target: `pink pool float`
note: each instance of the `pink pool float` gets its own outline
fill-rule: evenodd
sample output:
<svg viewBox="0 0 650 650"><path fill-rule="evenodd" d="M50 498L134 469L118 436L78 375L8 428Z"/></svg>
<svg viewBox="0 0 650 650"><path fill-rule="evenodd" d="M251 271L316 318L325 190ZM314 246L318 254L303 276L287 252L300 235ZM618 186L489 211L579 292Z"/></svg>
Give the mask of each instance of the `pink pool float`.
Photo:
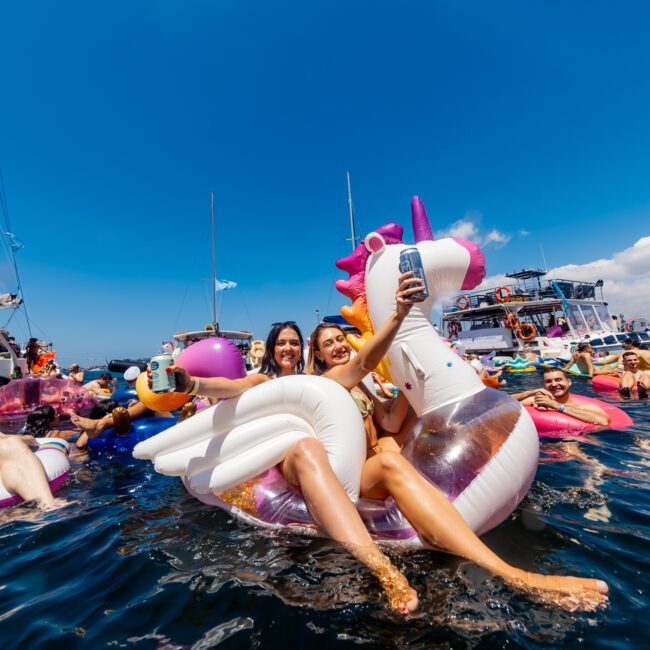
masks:
<svg viewBox="0 0 650 650"><path fill-rule="evenodd" d="M524 406L534 422L540 437L554 437L577 436L605 429L620 430L630 427L634 424L633 420L620 408L596 399L580 395L571 394L569 398L577 404L593 405L603 409L610 419L609 425L603 426L584 422L567 414L552 410L545 411L537 409L533 406Z"/></svg>
<svg viewBox="0 0 650 650"><path fill-rule="evenodd" d="M68 409L74 409L77 413L89 410L97 401L86 389L80 387L65 379L50 377L44 378L28 377L23 379L13 380L0 389L0 422L12 421L24 418L35 408L41 405L48 405L53 407L60 415L65 416Z"/></svg>

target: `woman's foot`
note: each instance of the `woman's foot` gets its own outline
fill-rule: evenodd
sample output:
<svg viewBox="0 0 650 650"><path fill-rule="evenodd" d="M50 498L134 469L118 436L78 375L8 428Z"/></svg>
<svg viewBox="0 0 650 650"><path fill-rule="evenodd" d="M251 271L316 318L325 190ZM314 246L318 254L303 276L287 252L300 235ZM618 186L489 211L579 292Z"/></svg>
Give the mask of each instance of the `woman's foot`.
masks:
<svg viewBox="0 0 650 650"><path fill-rule="evenodd" d="M520 571L516 571L511 574L501 576L508 585L528 593L546 602L555 604L569 611L593 611L607 605L608 584L603 581L569 576L545 575Z"/></svg>
<svg viewBox="0 0 650 650"><path fill-rule="evenodd" d="M99 433L98 426L101 420L94 420L80 416L74 412L70 412L70 419L73 424L91 437L93 437Z"/></svg>
<svg viewBox="0 0 650 650"><path fill-rule="evenodd" d="M419 602L416 592L410 586L406 578L390 561L385 555L378 553L366 559L366 564L378 580L388 599L391 609L407 614L417 609Z"/></svg>

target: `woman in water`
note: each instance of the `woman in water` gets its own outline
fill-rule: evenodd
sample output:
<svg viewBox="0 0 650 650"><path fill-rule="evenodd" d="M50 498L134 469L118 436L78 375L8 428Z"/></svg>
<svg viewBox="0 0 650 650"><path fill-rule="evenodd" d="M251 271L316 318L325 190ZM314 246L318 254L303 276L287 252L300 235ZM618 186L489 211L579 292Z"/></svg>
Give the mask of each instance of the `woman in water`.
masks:
<svg viewBox="0 0 650 650"><path fill-rule="evenodd" d="M361 380L381 362L413 303L410 295L420 290L419 282L408 273L401 276L396 298L396 310L388 320L361 349L356 356L351 357L351 349L341 328L324 323L317 326L310 338L308 372L323 375L336 381L350 391L363 416L369 443L369 452L361 477L361 496L370 499L382 499L392 496L403 514L420 535L436 548L472 561L501 578L511 586L533 592L568 609L594 609L606 602L607 585L603 581L571 577L549 576L525 572L506 563L481 542L442 492L421 475L400 452L401 437L410 430L414 418L402 394L392 401L381 402L367 390ZM389 432L401 432L399 436L377 437L382 430Z"/></svg>
<svg viewBox="0 0 650 650"><path fill-rule="evenodd" d="M415 592L410 588L405 578L373 542L356 509L331 468L323 445L315 438L303 438L292 446L279 467L287 482L300 489L312 518L326 534L343 545L352 555L367 566L378 579L393 608L406 612L414 610L418 603ZM303 337L298 327L292 320L275 325L267 338L260 371L239 379L190 377L182 367L174 366L171 370L176 374L176 391L197 394L207 397L221 399L237 397L248 389L278 377L300 374L304 372Z"/></svg>

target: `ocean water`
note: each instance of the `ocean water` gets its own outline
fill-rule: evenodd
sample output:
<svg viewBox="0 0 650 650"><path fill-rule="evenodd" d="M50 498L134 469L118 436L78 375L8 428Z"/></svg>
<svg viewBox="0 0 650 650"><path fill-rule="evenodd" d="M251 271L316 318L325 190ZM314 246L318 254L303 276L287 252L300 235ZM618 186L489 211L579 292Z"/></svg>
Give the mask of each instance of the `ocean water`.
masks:
<svg viewBox="0 0 650 650"><path fill-rule="evenodd" d="M644 623L650 608L648 590L650 503L648 480L650 464L650 400L624 402L616 396L603 397L620 405L635 419L636 427L624 432L605 431L585 439L543 442L541 466L529 495L506 522L483 539L510 562L529 569L602 578L610 584L610 607L597 613L571 613L536 602L509 589L498 580L466 561L426 550L396 557L422 601L419 613L407 619L385 610L376 581L333 542L290 535L274 535L230 520L226 514L191 499L178 480L156 474L149 463L104 457L75 456L70 482L59 494L77 504L42 515L26 504L0 513L0 639L3 648L211 648L430 648L647 647L649 638ZM534 373L510 377L510 391L538 386L542 376ZM573 392L590 394L587 383L576 378Z"/></svg>

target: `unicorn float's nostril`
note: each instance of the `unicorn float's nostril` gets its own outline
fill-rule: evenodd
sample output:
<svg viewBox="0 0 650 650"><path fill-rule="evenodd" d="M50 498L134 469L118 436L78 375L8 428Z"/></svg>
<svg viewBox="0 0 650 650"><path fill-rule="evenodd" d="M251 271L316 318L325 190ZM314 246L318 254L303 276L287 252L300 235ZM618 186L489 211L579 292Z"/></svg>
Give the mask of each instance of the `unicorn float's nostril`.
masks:
<svg viewBox="0 0 650 650"><path fill-rule="evenodd" d="M471 290L480 284L485 276L486 272L486 264L485 257L479 247L475 243L459 238L454 238L454 240L468 251L470 256L470 263L460 290Z"/></svg>

